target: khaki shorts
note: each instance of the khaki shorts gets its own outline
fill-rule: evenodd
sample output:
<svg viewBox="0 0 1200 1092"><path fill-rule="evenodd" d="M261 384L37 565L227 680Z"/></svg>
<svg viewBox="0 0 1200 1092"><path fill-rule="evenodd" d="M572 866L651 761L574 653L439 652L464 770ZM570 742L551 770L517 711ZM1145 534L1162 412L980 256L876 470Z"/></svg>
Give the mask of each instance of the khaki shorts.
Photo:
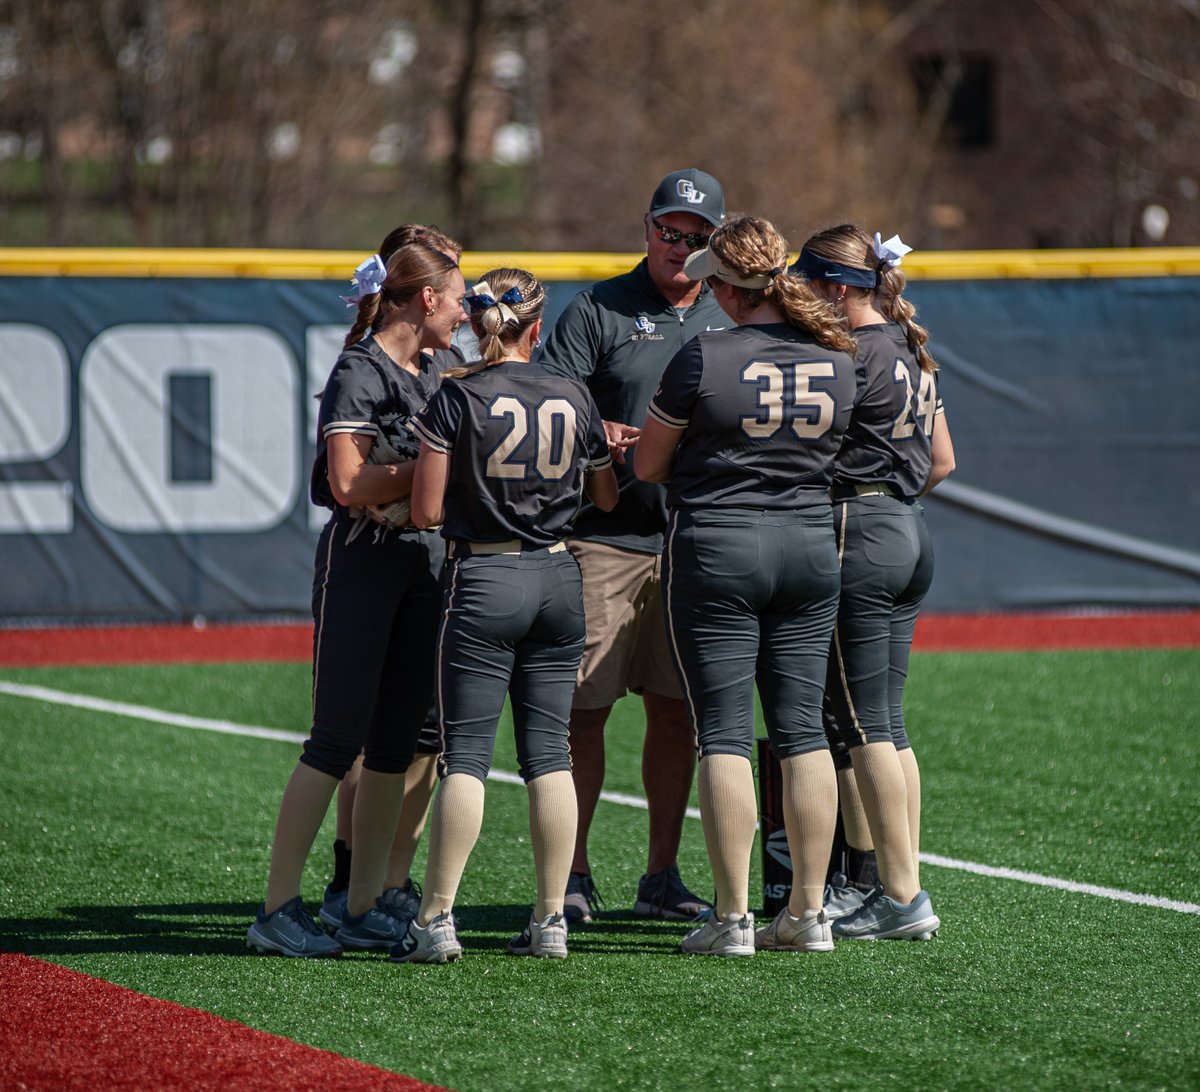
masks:
<svg viewBox="0 0 1200 1092"><path fill-rule="evenodd" d="M667 697L682 698L681 685L667 645L661 596L661 557L578 538L567 542L581 568L587 633L573 704L574 709L600 709L611 705L629 692L641 693L645 690Z"/></svg>

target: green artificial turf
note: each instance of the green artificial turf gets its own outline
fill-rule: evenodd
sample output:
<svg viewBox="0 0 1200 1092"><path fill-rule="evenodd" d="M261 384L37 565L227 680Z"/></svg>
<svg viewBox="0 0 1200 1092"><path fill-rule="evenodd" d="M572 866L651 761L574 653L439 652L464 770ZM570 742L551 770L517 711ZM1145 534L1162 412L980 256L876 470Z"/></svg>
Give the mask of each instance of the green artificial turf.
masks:
<svg viewBox="0 0 1200 1092"><path fill-rule="evenodd" d="M177 728L0 694L0 861L0 947L62 963L127 986L456 1089L856 1088L875 1081L911 1088L1194 1088L1200 1085L1200 917L925 864L921 875L945 924L933 944L840 942L832 955L771 953L729 962L680 956L681 923L647 923L627 915L645 853L645 812L602 803L593 829L592 864L609 906L597 923L574 929L566 962L512 959L503 945L527 918L534 888L524 789L490 782L483 832L459 892L465 959L448 967L399 966L373 953L316 963L258 957L245 948L245 929L263 890L275 810L299 748L292 744ZM915 655L906 712L924 780L923 849L942 856L1200 904L1200 719L1200 651ZM308 671L302 664L233 666L4 670L0 678L199 716L303 732L308 710ZM607 788L640 796L639 709L627 699L611 724ZM688 820L681 859L684 875L702 892L710 888L700 823ZM332 829L328 822L308 868L304 893L314 905L330 872ZM497 747L496 767L516 769L507 725Z"/></svg>

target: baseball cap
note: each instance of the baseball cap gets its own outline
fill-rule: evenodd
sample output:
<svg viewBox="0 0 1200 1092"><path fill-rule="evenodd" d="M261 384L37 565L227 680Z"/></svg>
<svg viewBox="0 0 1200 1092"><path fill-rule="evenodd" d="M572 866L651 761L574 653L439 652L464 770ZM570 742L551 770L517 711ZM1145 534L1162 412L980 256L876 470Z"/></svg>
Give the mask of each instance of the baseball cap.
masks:
<svg viewBox="0 0 1200 1092"><path fill-rule="evenodd" d="M715 226L719 226L725 218L725 201L721 185L712 175L694 168L689 168L670 173L662 179L654 193L649 208L650 215L655 216L676 212L694 213Z"/></svg>

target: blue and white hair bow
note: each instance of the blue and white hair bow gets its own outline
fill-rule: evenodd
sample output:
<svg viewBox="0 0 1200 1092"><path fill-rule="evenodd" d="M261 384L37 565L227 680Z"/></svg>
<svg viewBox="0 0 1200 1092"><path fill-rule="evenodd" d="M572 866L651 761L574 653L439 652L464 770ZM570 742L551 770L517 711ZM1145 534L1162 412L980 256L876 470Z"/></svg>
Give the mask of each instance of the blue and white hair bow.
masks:
<svg viewBox="0 0 1200 1092"><path fill-rule="evenodd" d="M366 259L355 269L353 280L355 287L355 295L341 297L348 307L357 307L362 298L380 291L387 276L386 267L379 254L373 254L370 258Z"/></svg>
<svg viewBox="0 0 1200 1092"><path fill-rule="evenodd" d="M509 289L497 300L493 297L491 287L484 281L473 286L471 292L464 299L464 303L471 314L482 313L492 307L500 307L502 322L519 322L510 305L524 302L524 297L519 287L515 285Z"/></svg>
<svg viewBox="0 0 1200 1092"><path fill-rule="evenodd" d="M873 251L881 263L885 264L890 268L895 268L901 265L903 256L911 252L913 248L903 243L898 235L894 235L886 241L882 241L880 232L874 232Z"/></svg>

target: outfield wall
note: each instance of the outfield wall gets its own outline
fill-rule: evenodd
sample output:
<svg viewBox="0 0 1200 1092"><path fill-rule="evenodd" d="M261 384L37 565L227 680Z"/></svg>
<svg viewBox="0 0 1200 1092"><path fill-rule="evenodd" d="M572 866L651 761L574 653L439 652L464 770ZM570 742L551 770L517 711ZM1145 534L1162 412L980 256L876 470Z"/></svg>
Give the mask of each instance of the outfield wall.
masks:
<svg viewBox="0 0 1200 1092"><path fill-rule="evenodd" d="M308 613L315 536L325 514L306 500L318 393L350 321L339 294L362 254L337 252L0 250L0 626L50 622L280 618ZM1200 355L1191 336L1200 314L1200 249L915 254L906 259L911 295L932 337L960 469L926 502L939 560L928 609L948 611L1200 607ZM580 287L633 265L637 255L466 254L463 263L468 279L496 264L527 266L548 282L550 322Z"/></svg>

